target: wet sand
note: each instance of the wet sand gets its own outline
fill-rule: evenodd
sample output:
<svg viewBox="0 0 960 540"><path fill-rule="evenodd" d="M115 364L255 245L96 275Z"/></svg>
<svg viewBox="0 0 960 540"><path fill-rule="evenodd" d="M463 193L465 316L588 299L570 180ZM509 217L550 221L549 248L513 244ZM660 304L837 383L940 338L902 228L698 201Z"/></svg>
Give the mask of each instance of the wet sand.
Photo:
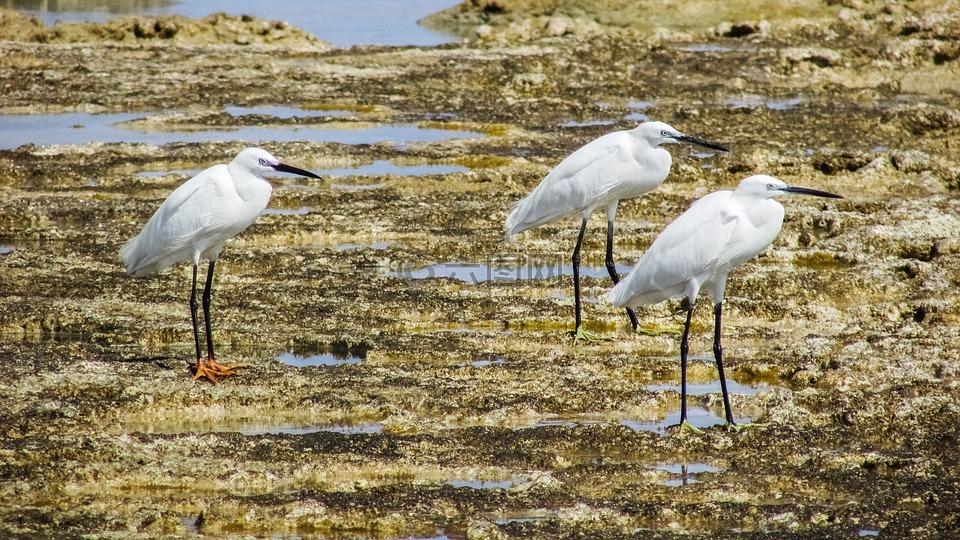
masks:
<svg viewBox="0 0 960 540"><path fill-rule="evenodd" d="M960 273L960 116L958 102L960 17L943 4L830 3L802 21L787 10L765 23L751 11L717 22L647 29L611 6L619 23L572 5L547 11L537 4L478 2L481 11L439 16L430 24L456 26L468 39L454 46L333 48L274 23L241 19L218 39L212 23L187 23L200 38L137 34L134 23L118 22L50 33L0 11L1 113L144 113L138 129L187 132L259 126L360 130L386 125L450 130L455 137L425 142L347 144L309 140L215 141L163 144L97 143L0 149L0 441L0 529L5 537L170 537L465 538L948 538L960 531L957 438L960 422L958 277ZM505 241L501 225L508 209L568 153L605 132L633 127L644 116L731 147L729 156L676 146L672 174L656 193L621 204L617 217L617 260L633 264L662 229L697 198L759 172L845 196L836 201L789 197L783 231L766 253L730 274L723 340L735 414L754 425L734 434L717 424L694 436L673 427L679 404L679 302L666 303L637 311L649 335L632 335L625 315L601 300L610 284L601 271L584 279L586 325L609 340L572 344L572 286L563 269L578 232L574 218ZM404 166L443 165L467 168L447 174L276 178L271 211L227 245L218 264L213 316L220 358L251 365L218 385L190 381L189 269L181 265L143 281L126 277L116 252L188 173L138 176L143 171L191 171L224 161L252 143L303 169L342 169L385 160ZM689 399L704 423L718 422L722 407L711 357L712 313L702 304L693 321L691 378L701 389ZM605 221L595 215L584 244L585 266L602 267ZM328 115L229 114L224 108L272 105L339 113ZM282 361L328 354L330 365L296 367ZM287 31L284 40L248 39L259 28ZM529 280L523 266L550 272Z"/></svg>

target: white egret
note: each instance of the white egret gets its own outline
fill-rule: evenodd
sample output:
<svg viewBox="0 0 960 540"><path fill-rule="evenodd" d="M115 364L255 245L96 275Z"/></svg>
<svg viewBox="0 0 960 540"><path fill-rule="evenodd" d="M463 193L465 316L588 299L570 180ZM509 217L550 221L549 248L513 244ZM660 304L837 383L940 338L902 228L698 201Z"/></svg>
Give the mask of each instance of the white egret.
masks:
<svg viewBox="0 0 960 540"><path fill-rule="evenodd" d="M580 262L580 250L589 216L596 208L605 208L607 219L606 256L605 265L615 285L619 280L613 256L613 230L616 211L620 200L645 194L657 188L668 175L672 161L671 154L659 146L665 143L686 142L717 150L728 151L725 147L680 132L664 122L644 122L632 130L609 133L585 145L571 154L552 170L530 194L516 204L506 220L507 234L513 235L573 214L580 215L582 221L577 242L572 256L575 305L575 340L593 339L593 335L582 328L579 274ZM633 309L626 308L634 331L638 325Z"/></svg>
<svg viewBox="0 0 960 540"><path fill-rule="evenodd" d="M697 431L686 421L686 365L688 350L688 335L696 298L703 288L714 300L715 324L713 350L719 374L727 426L735 428L723 370L721 339L721 316L723 299L728 272L756 256L773 242L782 227L784 212L783 205L771 198L791 193L833 198L842 198L832 193L788 185L772 176L756 175L745 178L734 191L718 191L701 198L662 232L632 270L609 294L609 298L616 307L635 307L680 297L687 299L686 320L680 346L681 362L681 427Z"/></svg>
<svg viewBox="0 0 960 540"><path fill-rule="evenodd" d="M247 147L231 163L216 165L201 172L180 186L164 201L139 233L122 246L120 254L129 275L139 277L155 273L179 262L193 262L193 280L190 304L196 349L197 364L191 368L196 378L205 377L215 382L218 376L230 375L238 365L221 365L215 359L210 314L212 280L216 261L225 243L253 223L269 203L273 186L262 176L268 172L278 171L316 178L321 178L314 173L284 164L263 149ZM198 267L201 259L209 259L209 265L202 299L207 349L207 358L202 357L198 320L197 283Z"/></svg>

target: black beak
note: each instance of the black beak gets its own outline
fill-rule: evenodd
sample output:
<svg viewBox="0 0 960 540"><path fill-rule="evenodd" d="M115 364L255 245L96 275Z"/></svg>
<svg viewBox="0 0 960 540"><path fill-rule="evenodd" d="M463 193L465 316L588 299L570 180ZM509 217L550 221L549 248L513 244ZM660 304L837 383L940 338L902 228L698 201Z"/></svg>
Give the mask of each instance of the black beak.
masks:
<svg viewBox="0 0 960 540"><path fill-rule="evenodd" d="M720 151L729 152L728 149L718 144L709 142L699 138L693 136L685 135L681 135L675 138L676 141L691 143L700 146Z"/></svg>
<svg viewBox="0 0 960 540"><path fill-rule="evenodd" d="M791 193L802 194L820 197L831 198L843 198L842 196L827 192L808 188L793 186L789 186L783 189L783 191Z"/></svg>
<svg viewBox="0 0 960 540"><path fill-rule="evenodd" d="M311 172L295 167L281 163L273 167L277 172L284 172L294 174L306 177L321 179L321 177Z"/></svg>

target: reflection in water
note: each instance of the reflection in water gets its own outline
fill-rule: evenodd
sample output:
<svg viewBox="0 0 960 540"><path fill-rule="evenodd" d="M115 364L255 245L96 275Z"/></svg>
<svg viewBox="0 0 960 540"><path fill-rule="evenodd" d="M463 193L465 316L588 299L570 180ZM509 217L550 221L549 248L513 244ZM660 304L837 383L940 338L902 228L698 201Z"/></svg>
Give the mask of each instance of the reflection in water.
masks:
<svg viewBox="0 0 960 540"><path fill-rule="evenodd" d="M288 365L298 367L321 366L330 366L360 363L363 359L357 356L335 354L331 352L327 353L307 356L301 356L291 353L283 353L276 358Z"/></svg>
<svg viewBox="0 0 960 540"><path fill-rule="evenodd" d="M663 484L669 487L676 487L696 483L699 481L696 477L697 474L718 472L719 469L706 463L664 463L652 468L669 473L674 477L664 481Z"/></svg>
<svg viewBox="0 0 960 540"><path fill-rule="evenodd" d="M635 431L646 431L660 433L665 433L667 427L680 424L680 408L667 414L666 418L661 420L624 420L619 423ZM687 406L687 422L691 425L698 428L704 428L725 424L725 419L706 407ZM748 424L753 420L748 417L735 417L734 421L738 424Z"/></svg>

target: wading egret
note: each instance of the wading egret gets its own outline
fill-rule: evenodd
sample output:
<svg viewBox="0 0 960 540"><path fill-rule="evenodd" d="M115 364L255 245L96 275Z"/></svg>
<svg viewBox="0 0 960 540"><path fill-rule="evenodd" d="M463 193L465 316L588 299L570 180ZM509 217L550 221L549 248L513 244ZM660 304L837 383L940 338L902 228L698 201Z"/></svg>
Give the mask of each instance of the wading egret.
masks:
<svg viewBox="0 0 960 540"><path fill-rule="evenodd" d="M507 234L513 235L573 214L582 218L578 239L572 255L575 304L575 340L592 339L593 335L582 328L579 274L580 262L580 250L589 216L596 208L605 208L607 218L607 229L605 265L614 284L619 282L613 255L613 232L616 210L620 200L640 196L657 188L668 175L672 161L671 154L659 145L667 143L686 142L717 150L728 151L725 147L680 132L664 122L644 122L632 130L609 133L585 145L571 154L552 170L530 194L518 202L506 219ZM628 307L627 312L634 330L639 326L634 311Z"/></svg>
<svg viewBox="0 0 960 540"><path fill-rule="evenodd" d="M268 204L273 188L263 175L269 172L285 172L313 178L321 178L314 173L284 164L263 149L246 148L230 164L218 164L201 172L180 186L164 201L139 233L122 246L120 253L128 274L135 277L150 275L179 262L193 262L193 279L190 303L195 342L197 363L191 368L196 378L205 377L215 382L218 376L230 375L238 365L221 365L215 359L210 314L212 280L216 261L225 243L253 223ZM201 259L209 259L209 265L202 299L207 350L206 359L202 356L198 320L197 287L198 267Z"/></svg>
<svg viewBox="0 0 960 540"><path fill-rule="evenodd" d="M681 362L681 427L696 431L686 420L686 366L688 350L688 335L695 302L700 291L704 290L713 298L715 322L713 349L720 379L726 422L731 428L735 427L723 370L721 339L721 316L723 299L728 272L756 256L773 242L781 229L784 216L784 207L772 197L788 194L803 194L821 197L842 198L832 193L788 185L772 176L756 175L744 179L734 191L718 191L701 198L662 232L636 265L610 293L609 299L616 307L635 307L680 297L687 300L686 320L680 346Z"/></svg>

